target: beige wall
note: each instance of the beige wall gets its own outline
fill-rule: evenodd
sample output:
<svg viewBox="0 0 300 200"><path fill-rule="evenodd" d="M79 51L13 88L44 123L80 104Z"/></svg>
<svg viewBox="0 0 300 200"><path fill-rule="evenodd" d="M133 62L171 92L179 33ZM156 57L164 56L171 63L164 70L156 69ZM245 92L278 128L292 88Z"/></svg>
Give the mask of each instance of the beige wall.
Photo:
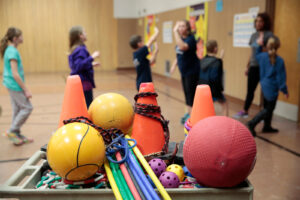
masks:
<svg viewBox="0 0 300 200"><path fill-rule="evenodd" d="M102 69L107 70L115 69L117 65L117 20L113 18L113 1L107 0L16 0L0 0L0 36L3 37L8 27L13 26L19 27L23 32L24 42L19 48L22 57L24 68L26 72L50 72L69 71L67 58L68 48L68 31L74 25L82 25L85 29L88 36L88 40L86 44L91 53L95 50L99 50L101 54ZM3 62L1 59L0 64L3 67ZM4 69L1 66L0 73Z"/></svg>
<svg viewBox="0 0 300 200"><path fill-rule="evenodd" d="M133 55L132 57L133 51L129 45L129 40L132 35L137 34L137 25L138 20L136 19L119 19L117 20L118 28L118 48L117 52L118 58L118 66L117 64L118 69L125 68L133 68Z"/></svg>
<svg viewBox="0 0 300 200"><path fill-rule="evenodd" d="M299 89L300 73L300 63L297 61L298 41L300 38L300 28L299 24L300 16L300 0L292 0L284 1L276 0L275 15L274 32L281 40L281 47L278 52L279 55L284 58L287 75L287 83L290 95L289 99L287 101L281 93L279 99L294 104L298 104L299 100L299 93L300 87Z"/></svg>

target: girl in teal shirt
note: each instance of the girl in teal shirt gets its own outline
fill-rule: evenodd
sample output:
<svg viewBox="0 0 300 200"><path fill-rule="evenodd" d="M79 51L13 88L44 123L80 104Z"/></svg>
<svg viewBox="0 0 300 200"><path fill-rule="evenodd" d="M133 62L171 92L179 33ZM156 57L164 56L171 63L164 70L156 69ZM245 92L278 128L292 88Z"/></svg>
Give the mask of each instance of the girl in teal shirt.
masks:
<svg viewBox="0 0 300 200"><path fill-rule="evenodd" d="M7 88L11 98L11 102L13 110L13 116L12 123L10 128L6 134L11 141L16 145L21 145L25 143L33 142L33 140L28 138L21 134L20 128L25 122L31 113L33 108L29 99L33 96L26 86L25 83L23 67L20 55L17 49L18 45L23 42L22 31L19 29L14 27L10 27L7 31L6 35L2 38L0 46L0 52L4 62L3 81L3 85Z"/></svg>

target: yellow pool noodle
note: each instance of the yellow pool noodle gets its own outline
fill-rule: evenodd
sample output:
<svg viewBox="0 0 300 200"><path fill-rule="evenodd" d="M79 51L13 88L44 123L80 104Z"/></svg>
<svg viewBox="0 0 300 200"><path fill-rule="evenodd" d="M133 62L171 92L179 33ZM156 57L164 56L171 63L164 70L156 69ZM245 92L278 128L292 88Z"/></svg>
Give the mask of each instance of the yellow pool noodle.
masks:
<svg viewBox="0 0 300 200"><path fill-rule="evenodd" d="M187 134L189 133L185 127L184 129L184 133Z"/></svg>
<svg viewBox="0 0 300 200"><path fill-rule="evenodd" d="M171 198L165 189L160 182L146 160L145 159L144 157L137 147L136 145L134 148L133 146L133 150L136 156L139 160L148 174L151 178L161 195L165 200L171 200ZM128 141L131 146L135 143L132 141ZM129 139L131 139L128 135L124 136Z"/></svg>
<svg viewBox="0 0 300 200"><path fill-rule="evenodd" d="M123 200L123 199L118 188L113 176L113 175L108 162L106 158L104 164L104 165L106 173L107 173L107 176L111 186L113 192L115 196L116 200Z"/></svg>

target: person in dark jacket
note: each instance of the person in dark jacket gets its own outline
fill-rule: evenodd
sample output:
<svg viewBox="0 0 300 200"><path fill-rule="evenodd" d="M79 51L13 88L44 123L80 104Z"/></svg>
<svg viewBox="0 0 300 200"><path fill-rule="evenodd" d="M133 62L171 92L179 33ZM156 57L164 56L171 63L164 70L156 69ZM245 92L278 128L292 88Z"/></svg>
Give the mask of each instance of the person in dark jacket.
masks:
<svg viewBox="0 0 300 200"><path fill-rule="evenodd" d="M262 52L263 39L257 42L261 45L257 50L256 54L256 58L258 62L260 69L260 82L262 90L264 101L264 107L252 120L248 122L248 127L251 132L253 136L256 136L255 126L262 120L264 120L264 126L262 130L263 133L277 133L279 129L272 128L271 123L273 112L275 108L279 91L283 92L287 99L288 97L288 91L286 83L286 74L284 60L276 53L278 48L280 47L280 41L276 36L272 36L267 43L267 52Z"/></svg>
<svg viewBox="0 0 300 200"><path fill-rule="evenodd" d="M87 39L87 36L84 30L81 26L75 26L70 29L69 35L69 40L70 54L68 58L69 60L69 64L71 71L70 75L78 75L80 76L83 87L84 94L87 106L87 109L93 100L93 88L95 88L94 75L94 71L93 67L101 65L97 62L93 62L95 58L99 57L100 54L99 51L95 51L92 55L90 55L84 43Z"/></svg>
<svg viewBox="0 0 300 200"><path fill-rule="evenodd" d="M222 108L222 114L226 116L228 116L228 104L223 94L223 64L222 59L216 57L218 50L218 45L216 41L214 40L209 40L206 45L207 51L207 55L201 60L200 69L199 80L199 84L206 84L210 86L212 94L213 100L215 102L217 102L221 104Z"/></svg>

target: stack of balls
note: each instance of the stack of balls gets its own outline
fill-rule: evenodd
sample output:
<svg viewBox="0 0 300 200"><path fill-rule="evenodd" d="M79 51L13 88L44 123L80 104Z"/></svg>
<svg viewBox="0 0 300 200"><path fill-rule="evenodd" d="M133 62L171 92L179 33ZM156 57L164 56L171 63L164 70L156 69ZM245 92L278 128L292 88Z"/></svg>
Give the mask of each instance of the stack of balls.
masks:
<svg viewBox="0 0 300 200"><path fill-rule="evenodd" d="M92 177L99 169L103 165L105 157L105 144L103 138L96 129L89 125L84 123L75 122L67 124L58 129L52 136L47 147L47 158L50 166L58 175L67 180L72 181L82 181ZM93 123L105 129L116 128L121 130L125 134L130 133L134 115L133 108L129 101L122 95L115 93L107 93L101 95L94 99L94 100L90 106L88 112Z"/></svg>
<svg viewBox="0 0 300 200"><path fill-rule="evenodd" d="M185 174L183 169L180 165L174 164L172 164L167 167L167 166L164 161L158 158L155 158L151 160L150 159L149 164L153 171L159 179L162 184L165 188L178 188L180 184L184 179L185 178Z"/></svg>

